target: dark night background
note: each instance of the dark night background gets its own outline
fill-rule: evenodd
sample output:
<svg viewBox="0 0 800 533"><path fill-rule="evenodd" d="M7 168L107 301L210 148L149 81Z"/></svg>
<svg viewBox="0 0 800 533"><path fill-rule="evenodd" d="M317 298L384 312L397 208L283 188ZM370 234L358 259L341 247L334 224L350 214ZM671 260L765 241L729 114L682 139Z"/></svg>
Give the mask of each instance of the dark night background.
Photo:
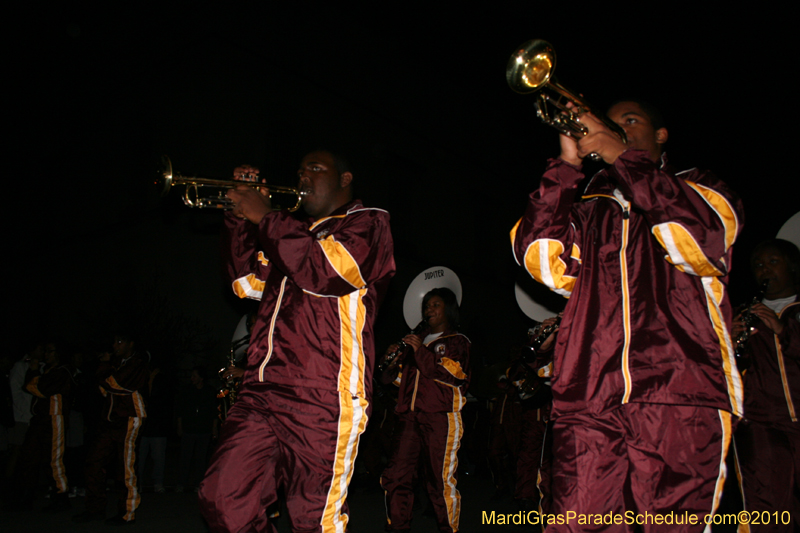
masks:
<svg viewBox="0 0 800 533"><path fill-rule="evenodd" d="M227 178L239 163L257 165L272 184L294 185L296 165L305 151L320 146L344 147L354 165L358 198L391 212L398 271L378 321L378 351L408 332L402 317L402 299L409 282L425 268L441 264L457 272L463 284L463 329L489 364L507 353L509 345L522 340L530 323L514 302L514 281L523 277L512 257L508 235L549 158L558 155L557 134L536 119L532 99L512 93L505 81L505 64L516 47L530 38L550 40L558 54L557 78L602 109L618 96L641 95L663 109L671 136L667 151L678 168L711 168L744 198L747 220L736 249L731 285L732 302L743 302L754 290L746 260L756 242L772 236L799 207L794 151L796 112L792 96L797 50L786 14L767 12L771 2L758 4L758 12L705 2L677 12L641 2L636 9L555 7L539 2L493 2L470 8L465 3L422 6L393 2L357 9L334 4L266 3L255 9L241 4L177 2L150 8L119 3L12 13L6 20L6 125L12 136L4 155L14 169L6 179L8 253L12 267L4 296L11 351L20 355L24 338L49 331L72 343L103 347L108 331L121 322L134 321L155 351L187 368L197 363L215 364L225 356L236 321L250 307L235 299L221 273L218 238L222 213L186 209L175 192L158 204L149 185L160 155L169 154L177 172Z"/></svg>

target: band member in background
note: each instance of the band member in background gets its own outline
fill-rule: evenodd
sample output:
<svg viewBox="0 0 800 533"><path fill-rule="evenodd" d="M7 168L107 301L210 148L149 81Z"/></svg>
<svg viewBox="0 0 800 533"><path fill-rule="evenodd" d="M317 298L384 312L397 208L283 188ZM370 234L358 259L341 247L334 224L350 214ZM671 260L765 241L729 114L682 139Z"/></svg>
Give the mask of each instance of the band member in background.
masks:
<svg viewBox="0 0 800 533"><path fill-rule="evenodd" d="M561 134L561 155L551 160L537 190L532 193L525 214L511 232L515 259L538 281L568 298L554 354L553 403L553 513L693 513L700 517L716 511L725 477L725 458L731 436L732 415L741 416L743 409L742 386L728 332L733 318L725 291L733 244L743 222L741 201L714 175L694 169L676 174L668 165L662 148L669 135L658 112L642 101L622 101L609 108L608 117L625 131L627 143L594 116L585 112L579 119L589 133L578 142ZM583 158L594 152L609 166L594 176L581 199L577 195ZM581 524L551 525L548 530L624 530L627 526ZM702 520L697 526L672 525L673 531L703 530Z"/></svg>
<svg viewBox="0 0 800 533"><path fill-rule="evenodd" d="M364 206L352 197L353 175L346 160L330 151L314 151L303 157L298 173L303 209L309 218L299 218L287 212L273 212L268 192L243 186L227 193L236 205L226 216L224 237L228 251L228 270L236 295L261 301L249 348L244 376L236 401L222 427L219 442L200 488L201 509L212 532L267 531L272 526L265 510L276 502L282 490L294 530L308 532L346 531L348 519L346 497L359 440L367 421L374 364L373 325L379 305L395 269L388 213ZM256 169L239 167L235 175L254 174Z"/></svg>
<svg viewBox="0 0 800 533"><path fill-rule="evenodd" d="M54 484L55 490L51 494L51 502L44 510L57 511L69 507L69 489L64 460L67 428L71 403L76 384L74 378L75 370L71 365L61 362L61 357L54 342L49 342L44 345L44 365L41 369L28 369L25 390L34 397L31 409L33 414L22 451L19 475L21 492L24 500L32 497L43 467L47 467L49 471L49 478Z"/></svg>
<svg viewBox="0 0 800 533"><path fill-rule="evenodd" d="M552 458L551 450L545 444L547 434L546 430L550 415L552 400L550 389L550 382L553 372L553 350L557 333L559 317L549 317L531 331L529 346L532 350L524 350L521 357L509 367L508 376L521 400L522 416L519 453L516 472L516 483L514 497L520 508L527 511L538 508L549 513ZM549 334L541 333L544 328L556 328Z"/></svg>
<svg viewBox="0 0 800 533"><path fill-rule="evenodd" d="M509 381L508 368L505 373L500 376L496 384L501 394L488 400L487 405L490 414L487 445L488 463L494 484L495 491L490 501L497 501L505 498L514 492L516 481L516 468L520 451L520 441L522 425L522 408L521 401L517 388Z"/></svg>
<svg viewBox="0 0 800 533"><path fill-rule="evenodd" d="M181 439L181 450L179 462L179 476L175 492L182 492L202 480L205 471L209 445L212 439L217 437L220 420L216 389L207 383L207 373L205 367L197 366L192 370L189 386L182 389L178 395L176 403L177 431L178 435Z"/></svg>
<svg viewBox="0 0 800 533"><path fill-rule="evenodd" d="M413 481L419 462L423 463L427 487L440 531L453 533L459 529L460 495L456 487L458 462L457 455L463 430L460 412L466 402L465 392L469 382L469 365L470 341L457 331L459 320L459 306L455 294L447 287L430 290L423 298L422 311L428 327L419 335L410 334L402 340L408 346L403 354L389 364L382 377L383 382L399 381L399 392L396 411L398 419L392 441L392 455L380 481L386 493L387 531L410 531L413 505Z"/></svg>
<svg viewBox="0 0 800 533"><path fill-rule="evenodd" d="M107 468L111 461L120 461L115 470L119 486L124 487L118 498L118 514L105 522L117 525L129 525L135 523L135 512L141 500L135 468L137 439L146 414L142 392L149 380L149 355L146 351L137 349L133 337L128 334L118 334L114 339L111 353L106 352L101 357L95 378L104 399L96 437L87 454L85 475L86 479L86 511L73 517L74 522L85 522L104 519L106 510L106 478Z"/></svg>
<svg viewBox="0 0 800 533"><path fill-rule="evenodd" d="M798 531L800 527L800 387L800 302L797 297L800 286L800 252L794 244L779 238L759 243L751 257L751 268L758 284L768 282L762 302L755 303L750 310L758 319L745 348L749 364L743 376L745 395L745 417L736 428L735 447L741 482L744 506L747 511L767 512L785 520L774 520L768 525L750 524L751 531ZM736 339L745 328L740 315L734 323L733 335ZM792 515L790 520L781 514L788 511Z"/></svg>

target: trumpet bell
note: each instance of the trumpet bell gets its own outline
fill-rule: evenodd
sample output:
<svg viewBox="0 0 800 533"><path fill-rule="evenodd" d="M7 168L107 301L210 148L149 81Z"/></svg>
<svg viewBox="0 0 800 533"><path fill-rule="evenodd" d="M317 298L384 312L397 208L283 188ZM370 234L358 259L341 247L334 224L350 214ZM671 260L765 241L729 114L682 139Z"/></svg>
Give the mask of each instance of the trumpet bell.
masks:
<svg viewBox="0 0 800 533"><path fill-rule="evenodd" d="M556 65L556 52L550 44L542 40L532 40L523 44L517 52L510 57L506 72L507 81L511 89L520 94L527 94L537 91L550 81Z"/></svg>
<svg viewBox="0 0 800 533"><path fill-rule="evenodd" d="M173 173L171 161L169 157L164 154L161 159L161 167L157 172L155 178L154 183L161 197L165 196L168 193L172 186L173 180Z"/></svg>
<svg viewBox="0 0 800 533"><path fill-rule="evenodd" d="M590 104L581 96L571 91L558 83L554 75L556 60L555 50L548 42L537 39L526 42L510 57L506 72L506 79L511 89L520 94L529 94L536 93L536 99L534 103L538 117L546 124L577 141L587 134L588 130L580 121L580 115L592 111ZM600 120L625 143L626 137L623 129L603 115L594 113L596 117ZM596 161L600 159L599 154L589 154L589 158Z"/></svg>

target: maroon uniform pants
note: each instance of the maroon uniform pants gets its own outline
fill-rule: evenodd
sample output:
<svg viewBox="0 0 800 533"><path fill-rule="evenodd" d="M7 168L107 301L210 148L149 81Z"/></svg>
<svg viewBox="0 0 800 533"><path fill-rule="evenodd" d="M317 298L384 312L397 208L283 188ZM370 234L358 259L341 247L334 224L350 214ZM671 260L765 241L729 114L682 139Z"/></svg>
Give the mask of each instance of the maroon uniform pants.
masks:
<svg viewBox="0 0 800 533"><path fill-rule="evenodd" d="M106 494L106 472L112 461L116 461L115 469L117 482L124 487L118 501L118 512L127 521L133 520L141 498L138 487L135 466L135 451L138 437L144 418L128 417L113 422L101 421L97 436L87 457L85 473L86 483L86 511L95 514L105 514L107 501Z"/></svg>
<svg viewBox="0 0 800 533"><path fill-rule="evenodd" d="M65 493L69 490L64 461L66 427L64 417L60 415L36 415L32 419L23 444L18 471L21 475L20 487L24 495L32 494L39 480L43 467L47 467L48 477L54 481L57 493Z"/></svg>
<svg viewBox="0 0 800 533"><path fill-rule="evenodd" d="M525 499L534 502L538 502L540 498L539 488L540 468L542 461L542 454L546 423L543 419L542 409L524 410L522 415L521 442L517 465L517 477L515 493L515 499Z"/></svg>
<svg viewBox="0 0 800 533"><path fill-rule="evenodd" d="M426 476L426 485L437 519L440 531L451 533L458 530L460 511L460 495L456 487L458 462L457 455L463 430L461 416L458 412L427 413L421 412L400 413L393 439L392 455L380 481L386 495L388 530L402 530L410 528L413 506L413 482L421 454Z"/></svg>
<svg viewBox="0 0 800 533"><path fill-rule="evenodd" d="M641 523L642 531L702 531L706 528L705 517L713 513L718 505L725 479L725 459L731 436L731 418L729 413L706 407L679 406L630 403L598 416L585 413L558 416L553 422L553 513L572 518L568 523L548 525L547 531L633 531L636 523ZM597 523L592 517L610 514L623 517L620 524ZM665 517L672 513L671 524L654 525L656 514ZM693 525L683 523L684 512L696 516L698 523ZM632 519L635 524L625 524L626 519Z"/></svg>
<svg viewBox="0 0 800 533"><path fill-rule="evenodd" d="M513 491L515 483L518 456L520 452L520 442L522 423L522 412L520 404L509 401L506 397L499 401L505 401L504 405L495 407L501 409L500 414L495 416L489 432L488 453L489 463L494 480L495 488L498 494L508 491Z"/></svg>
<svg viewBox="0 0 800 533"><path fill-rule="evenodd" d="M742 419L737 428L734 437L737 463L739 470L744 506L747 511L760 513L759 519L750 521L750 532L785 532L800 531L800 432L799 423L786 422L766 424Z"/></svg>
<svg viewBox="0 0 800 533"><path fill-rule="evenodd" d="M212 532L255 532L276 531L265 510L277 502L279 489L283 488L293 532L343 533L347 528L347 489L356 455L359 438L367 423L367 401L345 392L324 391L267 384L252 385L244 388L224 423L219 442L200 488L201 510Z"/></svg>

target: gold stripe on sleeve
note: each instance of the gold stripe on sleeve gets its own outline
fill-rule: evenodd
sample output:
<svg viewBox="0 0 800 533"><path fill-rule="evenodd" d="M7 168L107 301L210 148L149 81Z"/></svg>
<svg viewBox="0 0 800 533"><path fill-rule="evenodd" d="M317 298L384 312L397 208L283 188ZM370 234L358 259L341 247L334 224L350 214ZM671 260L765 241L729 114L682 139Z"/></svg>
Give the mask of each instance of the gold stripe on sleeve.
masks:
<svg viewBox="0 0 800 533"><path fill-rule="evenodd" d="M234 292L239 298L243 299L247 298L259 300L261 299L265 285L264 281L256 277L254 273L237 279L233 283L233 288Z"/></svg>
<svg viewBox="0 0 800 533"><path fill-rule="evenodd" d="M38 384L41 376L36 376L26 385L25 389L30 393L40 398L45 398L45 396L40 392L38 388Z"/></svg>
<svg viewBox="0 0 800 533"><path fill-rule="evenodd" d="M565 274L567 266L560 256L564 252L564 247L560 241L549 239L540 239L532 243L525 254L525 267L532 277L562 296L569 297L574 289L576 278Z"/></svg>
<svg viewBox="0 0 800 533"><path fill-rule="evenodd" d="M325 255L332 267L340 277L357 289L365 288L366 284L361 274L359 267L355 260L341 243L337 242L331 234L323 240L317 241L322 248Z"/></svg>
<svg viewBox="0 0 800 533"><path fill-rule="evenodd" d="M739 222L735 211L733 207L724 196L714 190L696 183L687 181L686 183L706 200L719 217L725 229L725 250L727 251L733 244L739 230Z"/></svg>
<svg viewBox="0 0 800 533"><path fill-rule="evenodd" d="M460 363L449 358L443 357L439 363L452 375L458 379L464 380L468 378L463 371Z"/></svg>
<svg viewBox="0 0 800 533"><path fill-rule="evenodd" d="M717 277L723 275L706 256L696 241L684 227L676 223L664 223L653 227L652 232L661 245L668 252L668 261L684 272L704 277L709 276Z"/></svg>

